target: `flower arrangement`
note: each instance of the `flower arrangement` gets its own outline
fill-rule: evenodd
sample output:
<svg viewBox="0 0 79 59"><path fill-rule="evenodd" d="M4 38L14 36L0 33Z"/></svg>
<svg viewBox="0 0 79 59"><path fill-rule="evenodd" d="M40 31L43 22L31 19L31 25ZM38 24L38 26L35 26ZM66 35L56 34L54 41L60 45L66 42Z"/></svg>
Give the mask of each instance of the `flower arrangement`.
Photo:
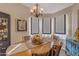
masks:
<svg viewBox="0 0 79 59"><path fill-rule="evenodd" d="M32 42L34 45L38 45L42 43L42 37L40 35L36 35L32 38Z"/></svg>
<svg viewBox="0 0 79 59"><path fill-rule="evenodd" d="M78 27L75 33L75 37L77 42L78 41L79 43L79 29Z"/></svg>

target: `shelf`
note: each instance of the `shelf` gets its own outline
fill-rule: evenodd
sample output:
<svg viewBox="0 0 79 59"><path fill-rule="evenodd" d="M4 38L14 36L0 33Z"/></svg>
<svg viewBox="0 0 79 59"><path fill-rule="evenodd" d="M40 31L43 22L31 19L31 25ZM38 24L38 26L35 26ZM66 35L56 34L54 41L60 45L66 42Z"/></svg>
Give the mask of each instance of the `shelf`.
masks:
<svg viewBox="0 0 79 59"><path fill-rule="evenodd" d="M0 40L0 43L1 44L0 47L2 47L0 48L0 55L7 55L5 54L6 53L6 49L10 46L10 15L7 14L6 13L0 12L0 35L1 37L0 38L1 40ZM1 35L2 35L2 36Z"/></svg>

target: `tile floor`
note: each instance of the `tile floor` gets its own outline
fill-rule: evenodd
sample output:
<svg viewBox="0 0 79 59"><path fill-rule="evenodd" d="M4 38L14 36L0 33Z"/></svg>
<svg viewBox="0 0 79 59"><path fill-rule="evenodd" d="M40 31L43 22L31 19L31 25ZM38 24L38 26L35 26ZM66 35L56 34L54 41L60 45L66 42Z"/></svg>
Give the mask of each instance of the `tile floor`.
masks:
<svg viewBox="0 0 79 59"><path fill-rule="evenodd" d="M68 56L64 53L66 52L62 49L60 52L59 56Z"/></svg>

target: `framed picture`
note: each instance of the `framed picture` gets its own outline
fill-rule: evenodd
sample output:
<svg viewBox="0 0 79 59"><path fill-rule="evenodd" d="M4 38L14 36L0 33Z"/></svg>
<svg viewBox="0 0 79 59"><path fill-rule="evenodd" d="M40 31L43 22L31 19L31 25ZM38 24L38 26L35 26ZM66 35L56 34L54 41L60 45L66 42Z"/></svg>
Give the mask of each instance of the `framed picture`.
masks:
<svg viewBox="0 0 79 59"><path fill-rule="evenodd" d="M27 31L27 21L25 20L17 19L17 31Z"/></svg>

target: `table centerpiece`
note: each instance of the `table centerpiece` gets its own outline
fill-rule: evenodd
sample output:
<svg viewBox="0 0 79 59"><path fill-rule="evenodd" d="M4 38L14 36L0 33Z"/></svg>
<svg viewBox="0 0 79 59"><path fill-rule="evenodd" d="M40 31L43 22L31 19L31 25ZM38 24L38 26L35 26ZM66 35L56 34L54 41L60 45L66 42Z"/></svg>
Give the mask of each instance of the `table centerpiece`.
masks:
<svg viewBox="0 0 79 59"><path fill-rule="evenodd" d="M38 45L42 43L42 37L39 35L34 35L32 39L32 43L35 45Z"/></svg>

